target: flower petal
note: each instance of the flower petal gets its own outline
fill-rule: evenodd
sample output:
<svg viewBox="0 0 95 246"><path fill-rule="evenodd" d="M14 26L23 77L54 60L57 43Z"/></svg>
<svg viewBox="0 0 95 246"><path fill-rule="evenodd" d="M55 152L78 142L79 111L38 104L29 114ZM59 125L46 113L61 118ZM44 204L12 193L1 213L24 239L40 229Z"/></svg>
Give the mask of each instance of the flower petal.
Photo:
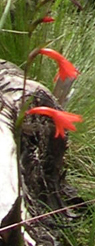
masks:
<svg viewBox="0 0 95 246"><path fill-rule="evenodd" d="M39 53L47 56L57 61L58 62L62 62L63 58L63 56L59 53L56 51L49 48L44 48L40 49Z"/></svg>
<svg viewBox="0 0 95 246"><path fill-rule="evenodd" d="M39 53L42 54L46 55L51 58L55 60L57 61L55 62L57 62L59 66L59 70L57 74L54 79L54 81L58 80L59 76L64 82L65 79L71 77L69 78L76 79L79 74L79 73L78 69L75 68L72 63L67 60L66 58L56 51L48 48L43 48L39 50Z"/></svg>
<svg viewBox="0 0 95 246"><path fill-rule="evenodd" d="M49 16L45 16L42 20L42 22L48 23L49 22L54 22L56 20L54 18Z"/></svg>
<svg viewBox="0 0 95 246"><path fill-rule="evenodd" d="M82 117L80 115L76 115L71 113L66 112L57 110L52 108L46 107L36 107L34 108L33 108L29 110L25 113L26 115L31 114L39 114L48 116L52 118L54 122L56 127L55 138L56 138L60 135L63 139L65 132L64 134L64 130L68 130L75 131L76 129L76 127L71 123L76 122L82 122Z"/></svg>
<svg viewBox="0 0 95 246"><path fill-rule="evenodd" d="M63 62L59 64L59 75L60 77L63 81L67 78L76 79L79 74L79 72L73 65L73 64L65 59L64 60Z"/></svg>

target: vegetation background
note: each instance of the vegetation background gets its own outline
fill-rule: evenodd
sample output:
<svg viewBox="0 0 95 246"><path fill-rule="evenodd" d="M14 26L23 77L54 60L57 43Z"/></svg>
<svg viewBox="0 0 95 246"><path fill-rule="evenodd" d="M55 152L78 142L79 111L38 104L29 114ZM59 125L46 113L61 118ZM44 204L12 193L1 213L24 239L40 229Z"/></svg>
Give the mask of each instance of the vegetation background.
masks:
<svg viewBox="0 0 95 246"><path fill-rule="evenodd" d="M66 108L66 110L80 114L83 116L84 122L77 127L77 132L73 133L69 133L69 148L66 154L66 161L68 164L68 168L67 179L71 185L78 189L78 194L86 201L91 200L95 198L95 1L80 0L75 2L81 2L82 10L78 8L78 6L69 0L57 0L53 1L33 0L28 1L18 0L10 1L10 10L7 11L7 16L4 20L4 24L2 26L2 16L6 5L9 1L2 0L0 3L0 18L1 16L0 25L0 58L8 60L23 68L27 59L29 52L40 45L43 46L45 45L58 51L71 61L79 70L81 74L74 83L75 90L73 95ZM87 214L74 223L70 228L65 228L63 233L65 240L62 244L66 246L95 246L95 205L89 205ZM52 81L57 69L55 62L45 57L38 56L34 61L29 72L30 77L44 84L52 91L54 85ZM36 26L32 23L41 18L47 15L53 16L55 19L55 23L43 23ZM27 35L31 29L31 36Z"/></svg>

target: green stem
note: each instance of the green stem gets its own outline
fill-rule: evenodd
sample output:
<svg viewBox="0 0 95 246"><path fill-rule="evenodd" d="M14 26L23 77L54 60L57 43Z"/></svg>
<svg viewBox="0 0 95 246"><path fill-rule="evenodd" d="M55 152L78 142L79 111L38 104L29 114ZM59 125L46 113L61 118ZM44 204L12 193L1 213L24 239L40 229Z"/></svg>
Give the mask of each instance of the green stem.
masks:
<svg viewBox="0 0 95 246"><path fill-rule="evenodd" d="M20 198L20 194L21 182L21 174L20 161L20 150L21 136L21 128L18 128L17 131L16 136L17 150L17 164L18 178L18 195Z"/></svg>

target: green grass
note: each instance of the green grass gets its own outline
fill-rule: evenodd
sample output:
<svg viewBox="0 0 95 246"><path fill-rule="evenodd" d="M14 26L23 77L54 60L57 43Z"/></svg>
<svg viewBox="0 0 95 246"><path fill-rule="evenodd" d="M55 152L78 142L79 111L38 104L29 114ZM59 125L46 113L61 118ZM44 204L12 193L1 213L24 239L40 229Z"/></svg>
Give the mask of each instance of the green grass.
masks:
<svg viewBox="0 0 95 246"><path fill-rule="evenodd" d="M77 125L77 131L69 134L69 149L66 154L66 161L68 164L68 168L67 179L71 185L78 189L78 194L86 201L95 198L95 9L92 4L88 3L83 11L78 12L76 7L68 0L56 0L52 5L49 0L43 7L36 8L36 2L29 7L26 14L26 10L25 1L21 0L14 4L16 5L15 14L15 18L12 25L10 14L9 12L3 28L10 30L21 31L21 34L15 34L7 32L0 32L0 57L11 61L22 67L22 65L27 59L29 52L40 45L43 45L49 41L51 41L48 47L55 49L61 53L80 69L80 76L74 83L75 92L74 93L66 108L69 111L82 115L84 120L83 123ZM82 218L74 224L72 228L66 228L63 233L65 238L63 244L66 246L70 245L73 246L95 246L95 238L94 234L95 230L95 206L89 206L91 213ZM54 61L44 57L38 56L34 61L29 72L30 76L44 84L52 90L54 85L53 82L53 78L56 73L57 66ZM46 15L47 9L52 11L51 15L55 17L55 23L38 25L32 34L30 39L27 34L22 33L29 31L29 22ZM0 15L2 16L3 10L3 6L1 6L0 11L1 11ZM84 7L84 1L80 1Z"/></svg>

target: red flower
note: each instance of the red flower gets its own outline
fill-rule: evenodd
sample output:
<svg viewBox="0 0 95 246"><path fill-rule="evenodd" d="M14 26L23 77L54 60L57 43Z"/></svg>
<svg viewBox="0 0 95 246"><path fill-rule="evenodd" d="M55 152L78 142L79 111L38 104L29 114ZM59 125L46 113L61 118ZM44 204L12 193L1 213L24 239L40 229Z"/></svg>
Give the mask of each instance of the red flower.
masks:
<svg viewBox="0 0 95 246"><path fill-rule="evenodd" d="M75 68L71 62L70 62L63 56L59 53L54 50L47 48L43 48L39 50L39 53L42 54L46 55L51 58L55 60L57 61L55 62L57 62L59 66L59 70L56 76L55 77L54 81L58 80L59 76L63 81L67 78L69 78L76 79L79 73L78 69Z"/></svg>
<svg viewBox="0 0 95 246"><path fill-rule="evenodd" d="M29 110L25 113L26 115L31 114L39 114L48 116L52 118L55 124L56 128L55 138L56 138L60 135L63 138L65 134L64 130L66 129L68 130L75 131L76 129L76 127L71 123L76 122L82 122L82 117L79 115L74 114L67 112L57 110L52 108L46 107L37 107L33 108Z"/></svg>
<svg viewBox="0 0 95 246"><path fill-rule="evenodd" d="M45 16L42 20L42 22L46 22L45 23L56 21L55 20L54 18L49 16Z"/></svg>

